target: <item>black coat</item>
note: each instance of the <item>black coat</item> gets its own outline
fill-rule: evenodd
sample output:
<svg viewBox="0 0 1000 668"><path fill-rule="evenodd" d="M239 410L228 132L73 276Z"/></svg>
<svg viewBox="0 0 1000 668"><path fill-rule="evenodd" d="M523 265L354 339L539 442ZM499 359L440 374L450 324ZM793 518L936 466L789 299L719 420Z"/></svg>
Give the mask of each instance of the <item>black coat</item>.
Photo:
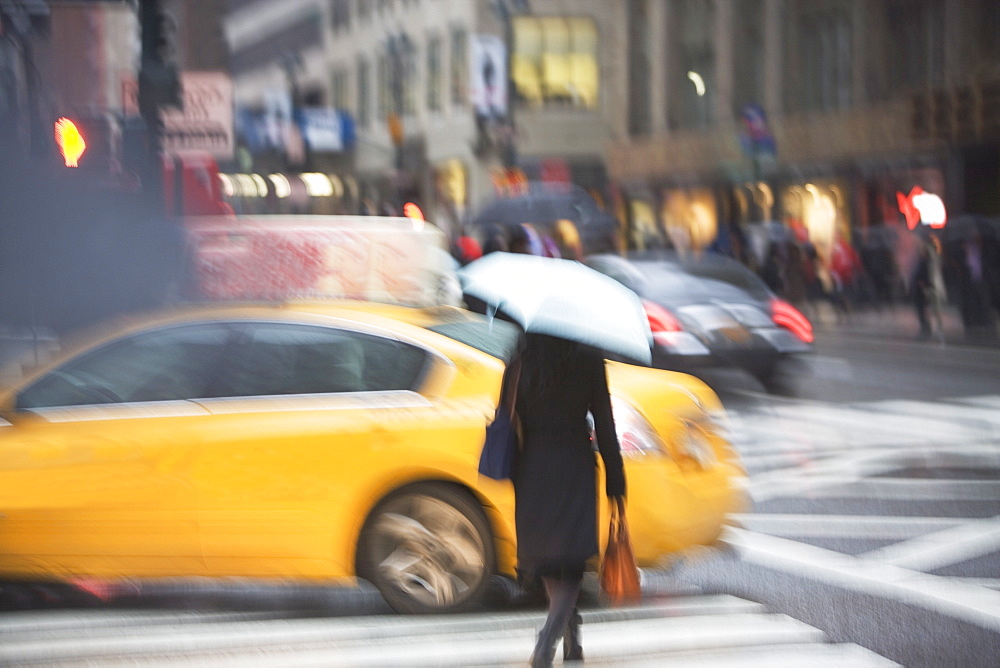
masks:
<svg viewBox="0 0 1000 668"><path fill-rule="evenodd" d="M516 408L522 427L522 447L514 480L516 504L515 517L519 575L529 580L539 576L577 577L583 573L587 561L598 553L597 526L596 454L587 419L588 410L593 415L599 452L606 471L606 493L610 496L625 496L623 464L613 419L604 360L597 356L580 354L546 386L543 392L532 388L527 359L521 374Z"/></svg>

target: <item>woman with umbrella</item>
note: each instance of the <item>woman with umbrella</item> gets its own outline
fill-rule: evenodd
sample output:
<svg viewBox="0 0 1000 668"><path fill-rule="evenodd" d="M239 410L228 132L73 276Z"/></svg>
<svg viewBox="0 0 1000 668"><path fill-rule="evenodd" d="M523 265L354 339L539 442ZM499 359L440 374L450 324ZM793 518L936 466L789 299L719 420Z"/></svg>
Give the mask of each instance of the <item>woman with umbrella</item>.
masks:
<svg viewBox="0 0 1000 668"><path fill-rule="evenodd" d="M548 598L548 616L538 636L531 662L533 666L550 666L560 637L565 660L582 660L577 603L586 563L598 553L596 480L597 466L587 415L592 414L597 448L604 465L606 496L624 498L626 490L623 463L615 428L603 356L607 352L649 364L652 337L639 297L617 282L577 262L498 252L468 265L460 273L465 295L502 311L525 330L523 350L510 368L518 380L515 411L521 423L522 443L514 478L518 574L523 583L530 586L540 580Z"/></svg>
<svg viewBox="0 0 1000 668"><path fill-rule="evenodd" d="M516 408L522 427L522 447L514 480L518 567L519 577L526 583L542 582L548 599L548 614L531 659L532 666L550 666L558 641L562 637L564 660L582 660L579 624L581 620L576 607L586 562L598 553L596 502L596 468L587 419L588 410L593 416L597 444L606 472L605 490L608 497L624 497L626 491L622 460L613 419L603 357L565 339L529 333L520 358L521 369Z"/></svg>

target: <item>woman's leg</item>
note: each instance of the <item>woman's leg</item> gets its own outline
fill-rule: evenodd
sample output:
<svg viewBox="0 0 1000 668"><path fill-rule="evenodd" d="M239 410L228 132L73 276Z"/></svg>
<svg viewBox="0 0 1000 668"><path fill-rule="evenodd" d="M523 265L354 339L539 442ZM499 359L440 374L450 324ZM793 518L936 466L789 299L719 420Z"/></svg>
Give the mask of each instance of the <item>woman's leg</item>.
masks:
<svg viewBox="0 0 1000 668"><path fill-rule="evenodd" d="M547 618L538 636L538 640L532 658L532 666L551 666L554 655L556 644L563 635L572 616L574 615L581 586L581 578L566 579L550 577L542 577L549 602Z"/></svg>

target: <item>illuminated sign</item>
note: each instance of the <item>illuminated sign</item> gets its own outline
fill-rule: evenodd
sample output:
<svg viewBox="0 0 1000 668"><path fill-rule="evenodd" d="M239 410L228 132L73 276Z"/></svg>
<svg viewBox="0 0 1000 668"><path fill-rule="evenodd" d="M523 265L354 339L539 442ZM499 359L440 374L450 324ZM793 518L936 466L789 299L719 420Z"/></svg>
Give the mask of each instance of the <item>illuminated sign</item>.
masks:
<svg viewBox="0 0 1000 668"><path fill-rule="evenodd" d="M913 231L920 222L935 229L943 228L947 222L947 212L942 199L937 195L925 192L920 186L914 186L908 196L897 191L897 200L900 212L904 215L909 229Z"/></svg>

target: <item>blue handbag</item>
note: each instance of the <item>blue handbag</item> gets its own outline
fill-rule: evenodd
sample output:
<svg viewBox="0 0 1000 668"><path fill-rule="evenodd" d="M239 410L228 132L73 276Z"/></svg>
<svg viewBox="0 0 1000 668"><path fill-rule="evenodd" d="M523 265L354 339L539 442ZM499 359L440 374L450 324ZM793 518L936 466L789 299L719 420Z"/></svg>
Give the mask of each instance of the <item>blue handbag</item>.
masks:
<svg viewBox="0 0 1000 668"><path fill-rule="evenodd" d="M478 469L480 474L496 480L507 480L513 478L520 447L516 412L515 408L517 389L520 372L520 361L516 361L505 373L500 404L497 409L493 420L486 428L485 438ZM508 372L514 371L511 390L509 386ZM510 401L503 401L509 395Z"/></svg>

